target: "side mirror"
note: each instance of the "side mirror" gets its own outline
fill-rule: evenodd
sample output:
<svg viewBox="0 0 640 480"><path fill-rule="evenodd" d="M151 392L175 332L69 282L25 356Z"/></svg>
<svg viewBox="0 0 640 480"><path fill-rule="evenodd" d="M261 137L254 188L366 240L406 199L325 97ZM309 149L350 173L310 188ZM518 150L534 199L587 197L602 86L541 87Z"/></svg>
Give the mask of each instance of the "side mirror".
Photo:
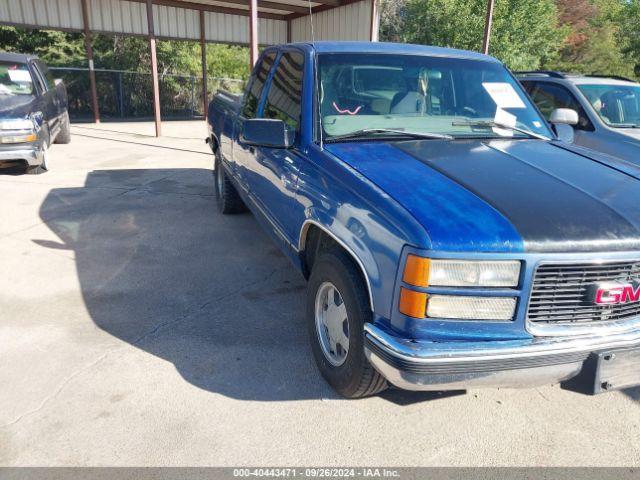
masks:
<svg viewBox="0 0 640 480"><path fill-rule="evenodd" d="M295 137L295 133L284 121L277 119L249 119L244 121L240 138L243 143L254 146L259 146L273 148L289 148L294 145Z"/></svg>
<svg viewBox="0 0 640 480"><path fill-rule="evenodd" d="M569 126L577 125L579 121L579 117L577 112L573 109L559 108L552 111L549 120L550 123L555 125L560 124L571 125Z"/></svg>
<svg viewBox="0 0 640 480"><path fill-rule="evenodd" d="M63 83L63 80L61 78L58 78L54 79L54 83L56 87L57 86Z"/></svg>

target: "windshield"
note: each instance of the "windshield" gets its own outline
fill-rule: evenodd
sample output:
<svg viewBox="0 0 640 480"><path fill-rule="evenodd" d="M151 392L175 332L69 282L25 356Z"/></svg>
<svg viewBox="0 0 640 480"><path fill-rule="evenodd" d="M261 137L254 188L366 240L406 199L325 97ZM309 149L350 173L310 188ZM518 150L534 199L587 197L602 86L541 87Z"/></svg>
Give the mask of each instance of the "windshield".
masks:
<svg viewBox="0 0 640 480"><path fill-rule="evenodd" d="M519 85L502 65L486 61L406 55L368 54L320 54L319 59L320 95L320 111L324 138L358 136L373 136L384 134L383 130L462 137L498 138L503 137L532 138L527 132L547 137L553 136L545 122L533 107Z"/></svg>
<svg viewBox="0 0 640 480"><path fill-rule="evenodd" d="M608 125L618 128L640 128L640 85L600 85L578 85L579 90L584 94L602 120Z"/></svg>
<svg viewBox="0 0 640 480"><path fill-rule="evenodd" d="M0 62L0 95L29 95L33 94L33 85L30 73L26 64L9 62Z"/></svg>

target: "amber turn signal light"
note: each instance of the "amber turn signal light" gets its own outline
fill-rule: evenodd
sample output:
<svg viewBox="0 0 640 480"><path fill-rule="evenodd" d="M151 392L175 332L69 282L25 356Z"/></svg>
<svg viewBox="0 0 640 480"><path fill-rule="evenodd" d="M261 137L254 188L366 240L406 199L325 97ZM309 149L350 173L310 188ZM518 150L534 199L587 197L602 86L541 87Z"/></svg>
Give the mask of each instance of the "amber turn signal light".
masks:
<svg viewBox="0 0 640 480"><path fill-rule="evenodd" d="M421 287L427 287L429 283L430 261L428 258L419 257L414 255L408 255L406 261L403 276L403 281L408 284Z"/></svg>
<svg viewBox="0 0 640 480"><path fill-rule="evenodd" d="M424 318L426 313L427 299L427 293L417 292L407 289L401 287L400 292L399 311L405 315L416 318Z"/></svg>

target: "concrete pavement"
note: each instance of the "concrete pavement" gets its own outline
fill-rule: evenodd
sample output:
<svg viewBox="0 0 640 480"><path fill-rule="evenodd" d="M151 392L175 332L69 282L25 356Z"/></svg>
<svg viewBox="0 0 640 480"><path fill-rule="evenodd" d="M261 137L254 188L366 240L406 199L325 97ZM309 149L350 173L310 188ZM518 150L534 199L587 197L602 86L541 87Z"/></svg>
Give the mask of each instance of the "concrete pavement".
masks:
<svg viewBox="0 0 640 480"><path fill-rule="evenodd" d="M640 390L587 397L552 386L527 390L495 390L426 394L390 391L378 397L348 402L337 397L319 376L308 348L303 313L305 282L260 229L251 215L221 216L215 209L211 173L212 158L201 141L205 134L203 122L175 123L162 124L168 137L157 140L142 131L146 125L73 126L72 143L51 148L51 172L38 176L0 175L0 465L64 466L87 465L105 466L370 465L400 466L589 465L640 465Z"/></svg>

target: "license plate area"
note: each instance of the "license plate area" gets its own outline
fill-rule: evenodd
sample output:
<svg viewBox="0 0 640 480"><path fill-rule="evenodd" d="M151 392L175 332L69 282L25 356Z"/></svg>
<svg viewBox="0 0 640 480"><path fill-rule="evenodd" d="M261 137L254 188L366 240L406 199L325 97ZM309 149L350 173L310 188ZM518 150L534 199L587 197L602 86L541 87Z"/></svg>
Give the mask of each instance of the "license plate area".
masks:
<svg viewBox="0 0 640 480"><path fill-rule="evenodd" d="M640 385L640 349L636 348L635 349L621 350L605 352L601 352L597 354L594 384L594 393L599 393L632 387Z"/></svg>

